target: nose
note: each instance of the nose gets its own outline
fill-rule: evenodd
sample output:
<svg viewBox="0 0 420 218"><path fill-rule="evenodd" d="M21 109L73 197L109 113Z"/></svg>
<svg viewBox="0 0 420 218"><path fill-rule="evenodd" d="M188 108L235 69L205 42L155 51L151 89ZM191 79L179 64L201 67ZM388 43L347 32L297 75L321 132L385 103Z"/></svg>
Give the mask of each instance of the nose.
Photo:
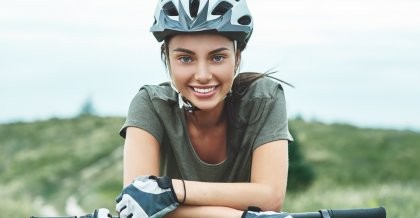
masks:
<svg viewBox="0 0 420 218"><path fill-rule="evenodd" d="M212 78L212 74L210 69L207 63L206 63L200 62L202 63L198 63L195 74L194 75L194 79L200 83L208 83Z"/></svg>

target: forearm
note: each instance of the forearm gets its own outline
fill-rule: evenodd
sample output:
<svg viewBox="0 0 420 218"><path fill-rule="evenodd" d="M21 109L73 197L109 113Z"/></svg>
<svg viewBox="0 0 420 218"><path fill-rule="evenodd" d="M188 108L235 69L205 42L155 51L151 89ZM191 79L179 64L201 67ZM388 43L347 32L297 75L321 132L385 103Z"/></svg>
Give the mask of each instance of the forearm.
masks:
<svg viewBox="0 0 420 218"><path fill-rule="evenodd" d="M232 208L216 206L192 206L184 205L186 206L181 206L179 207L175 210L165 216L165 218L175 218L179 217L186 218L192 217L191 218L203 217L210 218L218 218L222 217L231 218L240 218L243 212L244 211L237 210Z"/></svg>
<svg viewBox="0 0 420 218"><path fill-rule="evenodd" d="M281 210L281 205L284 199L284 191L274 189L272 186L266 184L254 183L213 183L189 181L185 181L186 189L186 205L203 206L218 206L236 209L241 211L246 209L249 206L257 206L265 210ZM178 200L182 201L184 196L184 192L181 180L173 180L174 187Z"/></svg>

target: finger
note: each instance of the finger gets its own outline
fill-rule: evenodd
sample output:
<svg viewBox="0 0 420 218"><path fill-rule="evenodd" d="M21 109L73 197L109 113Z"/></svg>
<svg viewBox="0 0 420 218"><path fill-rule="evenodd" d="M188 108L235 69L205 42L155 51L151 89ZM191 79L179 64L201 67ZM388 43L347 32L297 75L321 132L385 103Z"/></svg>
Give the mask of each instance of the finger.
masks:
<svg viewBox="0 0 420 218"><path fill-rule="evenodd" d="M122 199L122 195L123 197L122 192L116 199L116 203L119 203Z"/></svg>
<svg viewBox="0 0 420 218"><path fill-rule="evenodd" d="M127 207L125 203L126 202L120 201L121 202L117 203L115 208L117 212L120 212Z"/></svg>
<svg viewBox="0 0 420 218"><path fill-rule="evenodd" d="M131 212L130 213L127 209L123 209L119 214L120 218L128 218L133 216Z"/></svg>

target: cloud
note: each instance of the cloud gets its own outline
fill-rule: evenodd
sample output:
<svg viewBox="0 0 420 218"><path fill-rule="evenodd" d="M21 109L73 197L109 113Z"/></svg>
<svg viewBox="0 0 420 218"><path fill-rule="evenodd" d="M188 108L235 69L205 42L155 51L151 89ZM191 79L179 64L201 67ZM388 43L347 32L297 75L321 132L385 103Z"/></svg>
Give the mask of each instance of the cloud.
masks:
<svg viewBox="0 0 420 218"><path fill-rule="evenodd" d="M69 1L53 1L49 0L37 1L25 0L27 1L8 1L0 6L0 42L11 43L23 43L44 41L49 42L70 42L93 45L95 44L104 45L123 44L129 46L135 42L135 36L141 35L144 32L148 33L146 25L153 21L151 9L152 7L151 1L141 1L125 0L116 2L109 0L95 0L83 1L79 0Z"/></svg>
<svg viewBox="0 0 420 218"><path fill-rule="evenodd" d="M256 1L248 1L255 18L255 32L254 37L259 45L269 42L276 42L282 45L301 45L343 43L344 38L340 35L352 35L370 33L370 35L375 32L381 33L386 32L420 32L420 16L417 15L420 10L420 2L415 0L320 0L316 1L310 0L263 0L264 3ZM350 41L350 38L344 41ZM366 38L368 42L370 38Z"/></svg>

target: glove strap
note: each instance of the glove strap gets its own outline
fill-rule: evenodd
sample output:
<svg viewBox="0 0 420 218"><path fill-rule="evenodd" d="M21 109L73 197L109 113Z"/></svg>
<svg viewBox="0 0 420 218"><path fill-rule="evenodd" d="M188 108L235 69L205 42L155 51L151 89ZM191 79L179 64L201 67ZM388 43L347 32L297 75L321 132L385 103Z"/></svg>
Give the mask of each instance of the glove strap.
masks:
<svg viewBox="0 0 420 218"><path fill-rule="evenodd" d="M250 211L256 212L260 212L262 211L259 207L253 206L249 206L247 210L244 211L241 217L242 218L246 218L246 216L249 210Z"/></svg>
<svg viewBox="0 0 420 218"><path fill-rule="evenodd" d="M183 184L184 194L183 199L180 203L180 205L183 205L185 203L186 199L186 189L185 182L183 178L181 178L182 184Z"/></svg>

